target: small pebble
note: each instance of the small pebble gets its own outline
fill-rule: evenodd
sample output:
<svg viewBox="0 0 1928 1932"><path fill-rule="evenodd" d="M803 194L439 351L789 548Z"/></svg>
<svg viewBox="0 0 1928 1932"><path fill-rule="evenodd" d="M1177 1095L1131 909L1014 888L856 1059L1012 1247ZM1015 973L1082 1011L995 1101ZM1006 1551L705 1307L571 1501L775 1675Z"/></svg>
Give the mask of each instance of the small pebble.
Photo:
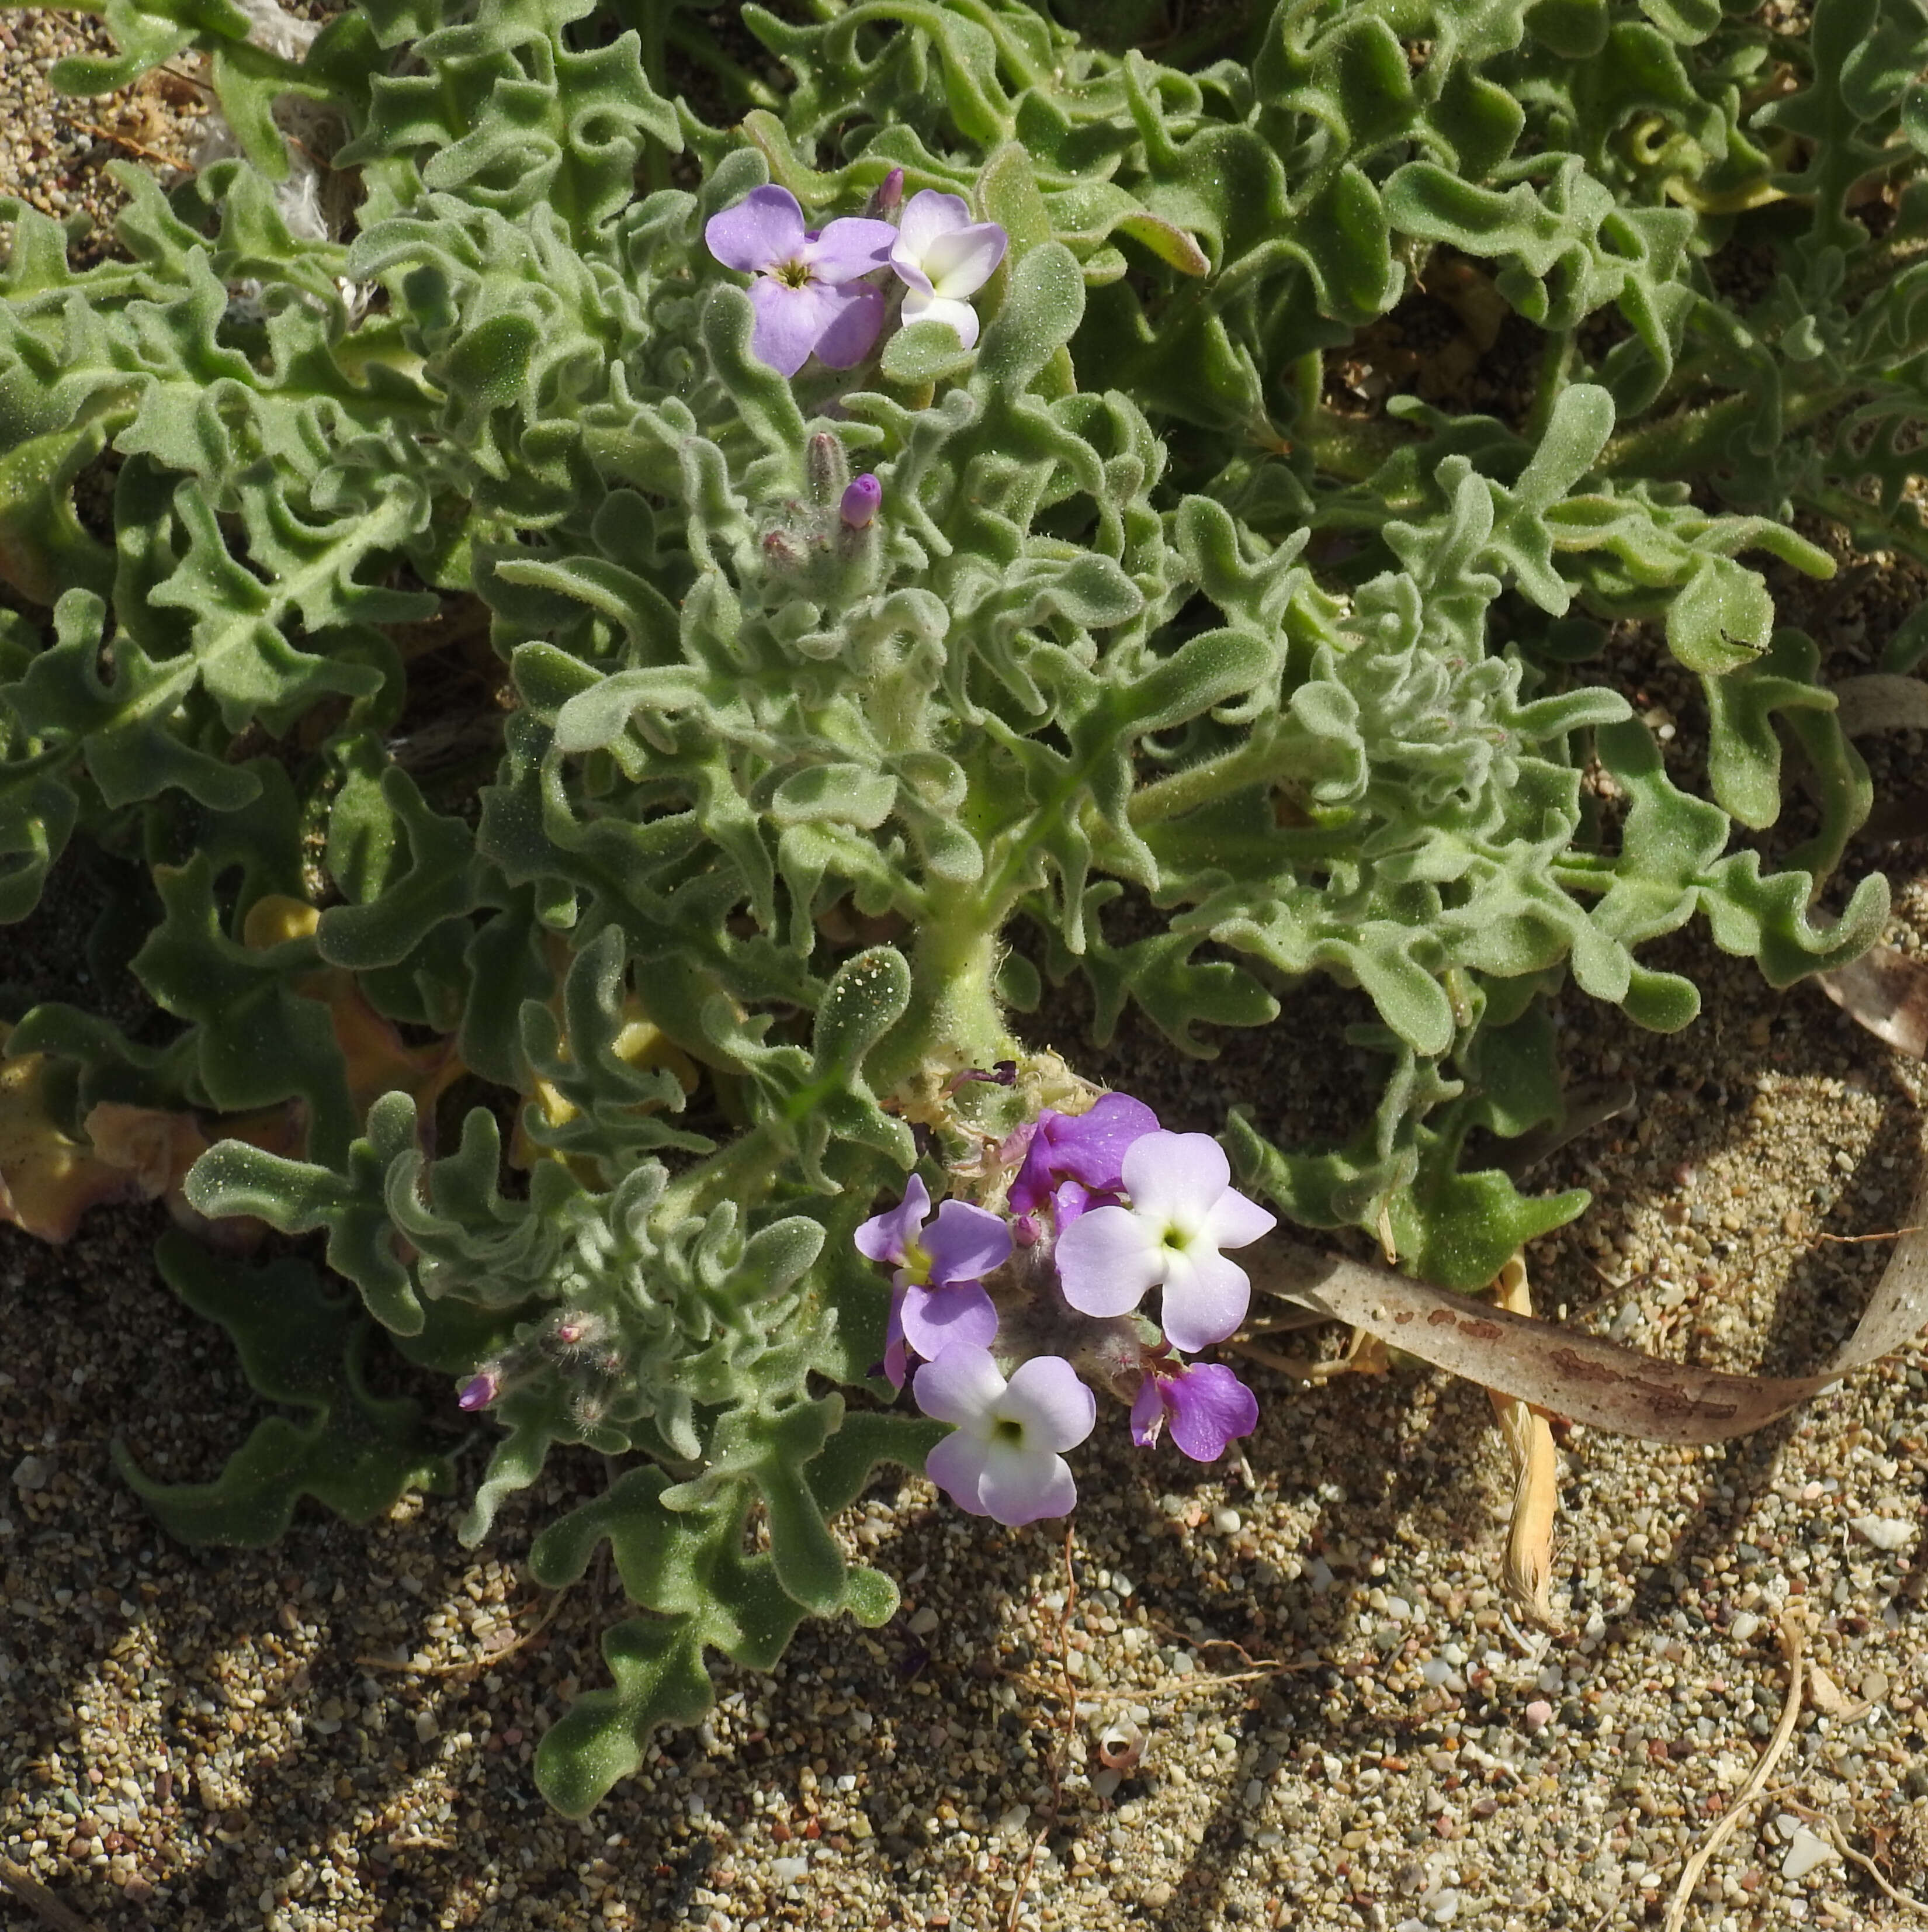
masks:
<svg viewBox="0 0 1928 1932"><path fill-rule="evenodd" d="M1525 1707L1523 1714L1526 1727L1530 1733L1537 1733L1552 1721L1554 1714L1553 1706L1543 1698L1530 1702Z"/></svg>
<svg viewBox="0 0 1928 1932"><path fill-rule="evenodd" d="M1914 1524L1905 1520L1883 1517L1870 1514L1851 1519L1849 1526L1861 1539L1878 1550L1889 1552L1901 1548L1913 1538L1916 1530Z"/></svg>
<svg viewBox="0 0 1928 1932"><path fill-rule="evenodd" d="M1783 1877L1797 1880L1824 1864L1839 1860L1840 1853L1831 1842L1817 1835L1804 1824L1798 1826L1789 1841L1780 1868Z"/></svg>

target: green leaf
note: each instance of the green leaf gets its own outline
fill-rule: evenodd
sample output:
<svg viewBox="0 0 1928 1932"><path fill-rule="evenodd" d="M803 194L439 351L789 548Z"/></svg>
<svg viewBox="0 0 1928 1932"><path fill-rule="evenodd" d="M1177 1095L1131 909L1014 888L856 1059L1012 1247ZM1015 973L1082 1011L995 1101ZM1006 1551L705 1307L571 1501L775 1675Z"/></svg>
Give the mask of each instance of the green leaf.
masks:
<svg viewBox="0 0 1928 1932"><path fill-rule="evenodd" d="M950 380L968 371L975 361L975 352L964 349L955 329L946 322L929 320L912 322L892 335L886 343L879 362L881 372L889 381L910 386Z"/></svg>
<svg viewBox="0 0 1928 1932"><path fill-rule="evenodd" d="M374 1330L351 1296L330 1297L313 1268L290 1258L253 1269L213 1256L176 1231L163 1236L156 1258L167 1282L194 1312L220 1324L235 1343L250 1385L266 1400L303 1412L301 1420L276 1415L262 1420L213 1482L171 1484L145 1475L121 1441L112 1444L117 1468L169 1533L187 1544L264 1547L285 1533L299 1498L310 1495L352 1523L365 1524L418 1486L446 1493L453 1488L453 1465L418 1420L419 1406L409 1398L376 1396L366 1382L366 1357Z"/></svg>
<svg viewBox="0 0 1928 1932"><path fill-rule="evenodd" d="M1668 607L1666 629L1669 650L1687 669L1715 676L1758 659L1767 647L1773 622L1774 602L1760 576L1729 557L1716 556L1699 559L1691 574Z"/></svg>

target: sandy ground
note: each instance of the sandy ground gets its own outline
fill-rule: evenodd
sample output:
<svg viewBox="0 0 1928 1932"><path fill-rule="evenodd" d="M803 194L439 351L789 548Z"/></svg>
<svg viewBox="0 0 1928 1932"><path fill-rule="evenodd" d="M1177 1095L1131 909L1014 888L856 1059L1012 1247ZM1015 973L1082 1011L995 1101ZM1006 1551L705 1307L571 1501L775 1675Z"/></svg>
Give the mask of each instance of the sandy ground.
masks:
<svg viewBox="0 0 1928 1932"><path fill-rule="evenodd" d="M117 1435L157 1474L207 1476L261 1412L220 1334L179 1308L148 1259L157 1217L99 1211L59 1250L0 1232L0 1854L53 1899L0 1894L0 1923L175 1932L441 1928L1052 1927L1611 1928L1662 1924L1681 1868L1774 1742L1789 1682L1780 1635L1798 1628L1813 1675L1765 1793L1708 1865L1685 1923L1712 1932L1920 1922L1881 1888L1928 1897L1921 1488L1928 1442L1918 1348L1747 1442L1699 1453L1570 1432L1552 1638L1511 1624L1496 1584L1508 1481L1483 1392L1419 1372L1303 1388L1257 1370L1264 1418L1243 1462L1204 1474L1173 1451L1135 1452L1114 1414L1081 1458L1073 1530L999 1531L944 1507L922 1480L881 1482L842 1521L847 1539L902 1581L904 1612L883 1631L808 1626L773 1676L722 1670L712 1722L658 1738L652 1762L582 1825L548 1814L529 1774L534 1741L577 1683L598 1681L597 1631L622 1609L606 1576L548 1600L520 1566L533 1531L604 1477L598 1458L564 1454L478 1553L457 1546L458 1498L415 1498L366 1532L304 1511L280 1546L256 1554L184 1550L159 1534L109 1463ZM1852 1325L1888 1250L1852 1240L1901 1223L1921 1162L1924 1072L1857 1030L1810 987L1777 995L1692 935L1666 951L1707 993L1696 1026L1657 1040L1572 998L1563 1010L1573 1079L1632 1079L1639 1107L1558 1155L1535 1178L1594 1189L1594 1208L1528 1257L1540 1306L1659 1352L1785 1372L1819 1364ZM1235 1099L1289 1128L1355 1083L1334 1000L1314 1000L1213 1064L1176 1063L1132 1028L1085 1070L1147 1094L1174 1126L1210 1126ZM0 174L56 211L103 206L99 165L129 140L167 145L178 125L96 103L88 134L45 93L43 62L92 31L69 16L0 16ZM91 994L72 978L86 907L76 886L9 940L13 999ZM1837 676L1864 670L1913 591L1882 574L1811 615ZM1916 847L1882 854L1899 889L1894 942L1919 952L1928 918ZM1657 667L1639 695L1691 760L1693 708ZM481 1458L444 1389L417 1384L448 1426L466 1484ZM1120 1726L1143 1732L1143 1760L1124 1774L1103 1768L1097 1742ZM1923 748L1903 734L1876 748L1896 790ZM1064 1046L1072 1004L1042 1024Z"/></svg>

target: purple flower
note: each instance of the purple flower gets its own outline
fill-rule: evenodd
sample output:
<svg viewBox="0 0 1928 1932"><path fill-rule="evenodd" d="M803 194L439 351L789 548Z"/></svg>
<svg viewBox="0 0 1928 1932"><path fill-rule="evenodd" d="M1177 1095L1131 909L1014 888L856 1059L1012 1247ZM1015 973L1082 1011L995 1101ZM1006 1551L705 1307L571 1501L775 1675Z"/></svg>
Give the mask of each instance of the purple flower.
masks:
<svg viewBox="0 0 1928 1932"><path fill-rule="evenodd" d="M1075 1196L1058 1190L1063 1206L1081 1211L1089 1193L1115 1194L1123 1190L1121 1160L1131 1144L1159 1128L1157 1117L1149 1106L1126 1094L1104 1094L1086 1114L1071 1117L1048 1108L1040 1113L1009 1196L1012 1210L1020 1215L1033 1213L1053 1197L1054 1183L1068 1180L1078 1184Z"/></svg>
<svg viewBox="0 0 1928 1932"><path fill-rule="evenodd" d="M890 265L907 288L901 311L905 324L929 319L947 322L967 350L978 340L979 321L968 300L991 278L1009 247L1006 232L996 223L971 223L968 205L960 197L925 189L906 204L889 256Z"/></svg>
<svg viewBox="0 0 1928 1932"><path fill-rule="evenodd" d="M1171 1345L1192 1353L1231 1334L1245 1317L1251 1286L1243 1270L1219 1252L1256 1241L1276 1225L1275 1217L1229 1186L1229 1165L1223 1150L1209 1136L1160 1131L1133 1139L1120 1162L1122 1180L1130 1206L1100 1205L1083 1214L1060 1238L1055 1256L1066 1300L1080 1312L1103 1318L1129 1312L1152 1287L1163 1286L1161 1323Z"/></svg>
<svg viewBox="0 0 1928 1932"><path fill-rule="evenodd" d="M1075 1483L1061 1453L1085 1439L1095 1422L1096 1400L1063 1358L1041 1355L1023 1363L1006 1382L985 1348L960 1342L919 1370L914 1384L915 1397L925 1414L954 1425L954 1432L936 1444L927 1456L926 1472L961 1508L1012 1526L1069 1512L1076 1502Z"/></svg>
<svg viewBox="0 0 1928 1932"><path fill-rule="evenodd" d="M1259 1413L1255 1397L1229 1368L1217 1364L1185 1365L1166 1360L1150 1361L1131 1410L1132 1439L1141 1447L1153 1447L1168 1418L1172 1442L1189 1457L1204 1463L1216 1460L1231 1438L1251 1433Z"/></svg>
<svg viewBox="0 0 1928 1932"><path fill-rule="evenodd" d="M913 1174L899 1205L862 1223L856 1232L855 1244L869 1259L896 1265L883 1367L894 1388L903 1386L910 1352L930 1360L954 1342L986 1348L997 1332L998 1316L982 1280L1008 1259L1012 1249L1010 1231L1000 1216L962 1202L947 1201L940 1204L928 1238L922 1232L931 1202L922 1178Z"/></svg>
<svg viewBox="0 0 1928 1932"><path fill-rule="evenodd" d="M899 239L897 230L886 222L858 217L836 219L820 230L806 230L800 205L788 189L766 185L710 219L704 238L712 255L726 266L756 275L749 292L757 315L751 349L758 358L787 377L795 374L813 352L833 369L851 368L869 353L883 323L885 303L881 291L860 278L886 264Z"/></svg>
<svg viewBox="0 0 1928 1932"><path fill-rule="evenodd" d="M883 487L874 474L866 472L856 476L843 491L838 513L844 525L853 530L865 528L872 522L883 500Z"/></svg>

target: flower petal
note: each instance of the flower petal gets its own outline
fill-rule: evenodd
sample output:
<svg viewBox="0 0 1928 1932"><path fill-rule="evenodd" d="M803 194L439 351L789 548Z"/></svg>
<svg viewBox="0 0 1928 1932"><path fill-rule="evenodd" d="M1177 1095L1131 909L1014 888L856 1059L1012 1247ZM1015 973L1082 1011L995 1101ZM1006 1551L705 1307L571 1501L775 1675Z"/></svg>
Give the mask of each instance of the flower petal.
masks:
<svg viewBox="0 0 1928 1932"><path fill-rule="evenodd" d="M813 283L811 290L817 296L825 319L814 346L819 358L829 368L841 370L853 367L869 354L882 328L886 310L882 291L868 284L831 285Z"/></svg>
<svg viewBox="0 0 1928 1932"><path fill-rule="evenodd" d="M1006 1526L1018 1526L1045 1517L1066 1515L1076 1505L1076 1486L1069 1466L1058 1454L1033 1454L1004 1444L987 1445L977 1490L983 1511Z"/></svg>
<svg viewBox="0 0 1928 1932"><path fill-rule="evenodd" d="M725 266L746 272L757 272L794 256L804 244L805 224L799 203L790 190L772 185L754 189L742 201L711 218L705 229L705 242L712 254Z"/></svg>
<svg viewBox="0 0 1928 1932"><path fill-rule="evenodd" d="M1144 1294L1165 1279L1166 1252L1149 1236L1144 1225L1133 1212L1121 1208L1105 1207L1084 1213L1061 1235L1055 1253L1065 1299L1074 1310L1096 1317L1126 1313L1137 1306Z"/></svg>
<svg viewBox="0 0 1928 1932"><path fill-rule="evenodd" d="M800 257L808 264L814 279L828 284L842 284L886 266L899 239L898 230L890 223L861 217L834 219L819 233L804 241Z"/></svg>
<svg viewBox="0 0 1928 1932"><path fill-rule="evenodd" d="M910 1348L927 1360L935 1360L952 1344L964 1343L987 1350L997 1334L1000 1320L994 1305L980 1283L971 1282L930 1288L913 1286L906 1289L901 1316L901 1330Z"/></svg>
<svg viewBox="0 0 1928 1932"><path fill-rule="evenodd" d="M904 207L892 256L894 266L901 257L920 263L927 249L941 236L970 224L969 205L960 196L928 189L918 191Z"/></svg>
<svg viewBox="0 0 1928 1932"><path fill-rule="evenodd" d="M823 298L834 302L836 292L820 284L793 288L769 276L760 276L748 290L757 316L751 351L758 359L786 377L793 376L808 359L829 320Z"/></svg>
<svg viewBox="0 0 1928 1932"><path fill-rule="evenodd" d="M1051 1165L1053 1150L1046 1130L1048 1123L1059 1117L1047 1108L1033 1124L1018 1130L999 1149L1000 1159L1008 1159L1019 1133L1025 1136L1021 1164L1009 1191L1008 1201L1013 1212L1020 1215L1032 1214L1050 1198L1051 1190Z"/></svg>
<svg viewBox="0 0 1928 1932"><path fill-rule="evenodd" d="M1051 1144L1052 1169L1057 1175L1078 1180L1093 1190L1117 1191L1123 1188L1122 1159L1132 1144L1159 1127L1157 1116L1148 1106L1131 1096L1116 1092L1104 1094L1086 1114L1075 1118L1052 1113L1045 1136Z"/></svg>
<svg viewBox="0 0 1928 1932"><path fill-rule="evenodd" d="M1038 1356L1026 1360L1014 1371L996 1408L998 1420L1018 1422L1023 1430L1025 1451L1061 1451L1084 1441L1095 1424L1096 1402L1093 1392L1078 1378L1070 1362L1059 1356Z"/></svg>
<svg viewBox="0 0 1928 1932"><path fill-rule="evenodd" d="M907 1289L901 1275L892 1292L886 1325L886 1347L883 1364L884 1372L894 1390L902 1390L907 1372L907 1352L904 1328L903 1312Z"/></svg>
<svg viewBox="0 0 1928 1932"><path fill-rule="evenodd" d="M954 1281L979 1281L1009 1258L1012 1246L1010 1232L1003 1217L963 1202L947 1200L939 1208L935 1222L922 1244L931 1259L930 1280L934 1286Z"/></svg>
<svg viewBox="0 0 1928 1932"><path fill-rule="evenodd" d="M1256 1398L1228 1367L1219 1364L1194 1365L1168 1381L1162 1394L1171 1413L1171 1433L1174 1443L1191 1459L1208 1463L1222 1454L1229 1439L1251 1433L1259 1415Z"/></svg>
<svg viewBox="0 0 1928 1932"><path fill-rule="evenodd" d="M1223 1149L1209 1136L1201 1133L1179 1134L1161 1131L1138 1138L1126 1149L1121 1164L1123 1180L1135 1210L1153 1221L1177 1224L1189 1231L1197 1231L1230 1182L1230 1165Z"/></svg>
<svg viewBox="0 0 1928 1932"><path fill-rule="evenodd" d="M1149 1372L1144 1374L1132 1403L1130 1414L1130 1427L1133 1442L1141 1448L1153 1447L1165 1421L1167 1413L1164 1382L1159 1376Z"/></svg>
<svg viewBox="0 0 1928 1932"><path fill-rule="evenodd" d="M907 1248L916 1235L929 1213L930 1198L922 1178L913 1172L908 1178L903 1197L898 1205L861 1223L853 1238L858 1252L874 1262L895 1264L901 1264Z"/></svg>
<svg viewBox="0 0 1928 1932"><path fill-rule="evenodd" d="M981 1515L989 1513L979 1496L990 1447L981 1438L960 1430L942 1439L928 1453L925 1473L959 1506L970 1513Z"/></svg>
<svg viewBox="0 0 1928 1932"><path fill-rule="evenodd" d="M961 298L970 296L983 286L1003 258L1009 245L1006 232L994 222L966 225L937 238L922 251L922 265L938 296Z"/></svg>
<svg viewBox="0 0 1928 1932"><path fill-rule="evenodd" d="M1228 1188L1209 1212L1201 1238L1221 1249L1241 1247L1264 1237L1278 1225L1276 1217L1237 1190Z"/></svg>
<svg viewBox="0 0 1928 1932"><path fill-rule="evenodd" d="M961 1342L954 1344L916 1370L913 1390L920 1410L931 1418L970 1430L979 1436L988 1433L995 1405L1005 1393L1006 1384L985 1348Z"/></svg>
<svg viewBox="0 0 1928 1932"><path fill-rule="evenodd" d="M940 297L922 291L913 284L904 296L901 314L904 324L928 320L948 323L958 337L961 346L967 350L975 346L979 332L979 319L968 302Z"/></svg>
<svg viewBox="0 0 1928 1932"><path fill-rule="evenodd" d="M1206 1247L1186 1252L1168 1251L1160 1323L1171 1346L1185 1353L1195 1352L1233 1334L1243 1319L1250 1302L1250 1283L1243 1270L1236 1263Z"/></svg>

